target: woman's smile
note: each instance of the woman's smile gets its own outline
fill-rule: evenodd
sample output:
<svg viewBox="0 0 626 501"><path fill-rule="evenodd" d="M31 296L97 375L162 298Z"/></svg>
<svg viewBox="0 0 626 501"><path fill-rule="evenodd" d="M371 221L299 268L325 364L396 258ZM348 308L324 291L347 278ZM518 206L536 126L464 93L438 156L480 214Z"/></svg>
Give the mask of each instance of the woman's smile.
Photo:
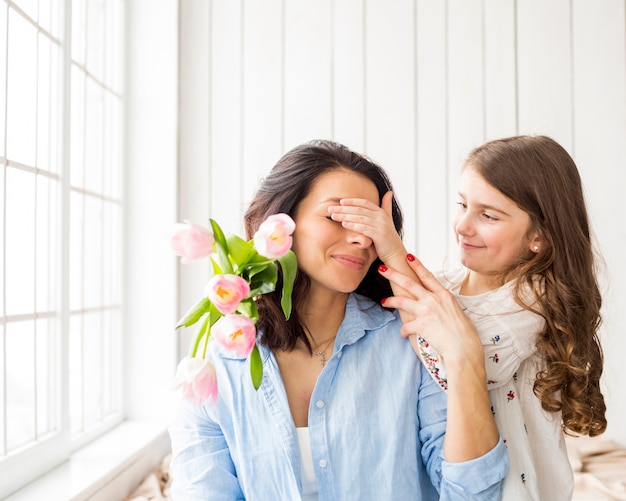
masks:
<svg viewBox="0 0 626 501"><path fill-rule="evenodd" d="M342 254L336 254L331 257L339 263L347 267L352 269L359 270L363 269L366 263L365 259L350 255Z"/></svg>

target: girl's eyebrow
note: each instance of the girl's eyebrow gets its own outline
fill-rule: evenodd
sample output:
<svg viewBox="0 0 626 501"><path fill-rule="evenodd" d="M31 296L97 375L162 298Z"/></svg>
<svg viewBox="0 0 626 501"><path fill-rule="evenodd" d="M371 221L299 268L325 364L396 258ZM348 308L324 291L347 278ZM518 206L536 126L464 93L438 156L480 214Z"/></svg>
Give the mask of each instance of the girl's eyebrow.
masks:
<svg viewBox="0 0 626 501"><path fill-rule="evenodd" d="M480 203L476 203L475 205L478 209L483 210L487 210L497 212L503 215L509 216L510 214L507 212L497 207L488 204ZM459 191L458 194L463 200L467 200L463 193Z"/></svg>

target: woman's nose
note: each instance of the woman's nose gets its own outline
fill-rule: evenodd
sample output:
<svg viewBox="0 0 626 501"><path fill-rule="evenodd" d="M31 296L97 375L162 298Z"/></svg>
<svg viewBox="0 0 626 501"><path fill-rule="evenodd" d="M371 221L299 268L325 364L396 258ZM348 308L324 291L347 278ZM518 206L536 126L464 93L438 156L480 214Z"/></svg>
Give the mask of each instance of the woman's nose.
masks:
<svg viewBox="0 0 626 501"><path fill-rule="evenodd" d="M358 245L359 247L366 248L370 247L373 243L372 239L361 233L356 232L352 231L348 231L347 236L347 240L350 244L354 245Z"/></svg>

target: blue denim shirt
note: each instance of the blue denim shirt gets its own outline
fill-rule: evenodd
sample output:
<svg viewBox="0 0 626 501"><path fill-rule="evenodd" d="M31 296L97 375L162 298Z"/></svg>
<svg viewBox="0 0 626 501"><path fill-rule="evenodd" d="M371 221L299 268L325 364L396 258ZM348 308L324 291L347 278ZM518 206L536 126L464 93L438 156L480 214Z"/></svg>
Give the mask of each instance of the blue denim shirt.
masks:
<svg viewBox="0 0 626 501"><path fill-rule="evenodd" d="M443 457L443 440L446 426L447 396L426 372L407 340L399 335L401 322L397 313L386 310L364 297L352 294L348 300L345 317L336 337L333 355L322 370L312 394L309 411L309 430L320 501L367 500L427 500L500 499L502 480L509 468L503 441L485 456L462 463L447 463ZM200 407L184 406L170 429L173 450L172 469L172 496L175 501L192 500L301 500L301 467L297 435L277 363L271 351L261 348L264 371L261 387L256 392L251 384L248 362L211 353L218 377L219 395L217 403ZM440 499L433 485L442 494Z"/></svg>

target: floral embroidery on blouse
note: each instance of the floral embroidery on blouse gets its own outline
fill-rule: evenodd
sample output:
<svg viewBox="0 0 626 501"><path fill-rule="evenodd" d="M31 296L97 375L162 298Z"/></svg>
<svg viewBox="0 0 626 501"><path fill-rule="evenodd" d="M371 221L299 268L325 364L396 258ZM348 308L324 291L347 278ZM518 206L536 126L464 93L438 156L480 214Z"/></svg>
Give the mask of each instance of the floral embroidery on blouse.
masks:
<svg viewBox="0 0 626 501"><path fill-rule="evenodd" d="M418 346L422 361L431 374L432 376L442 389L447 390L448 386L446 374L438 354L435 350L431 348L428 342L420 336L417 336Z"/></svg>

